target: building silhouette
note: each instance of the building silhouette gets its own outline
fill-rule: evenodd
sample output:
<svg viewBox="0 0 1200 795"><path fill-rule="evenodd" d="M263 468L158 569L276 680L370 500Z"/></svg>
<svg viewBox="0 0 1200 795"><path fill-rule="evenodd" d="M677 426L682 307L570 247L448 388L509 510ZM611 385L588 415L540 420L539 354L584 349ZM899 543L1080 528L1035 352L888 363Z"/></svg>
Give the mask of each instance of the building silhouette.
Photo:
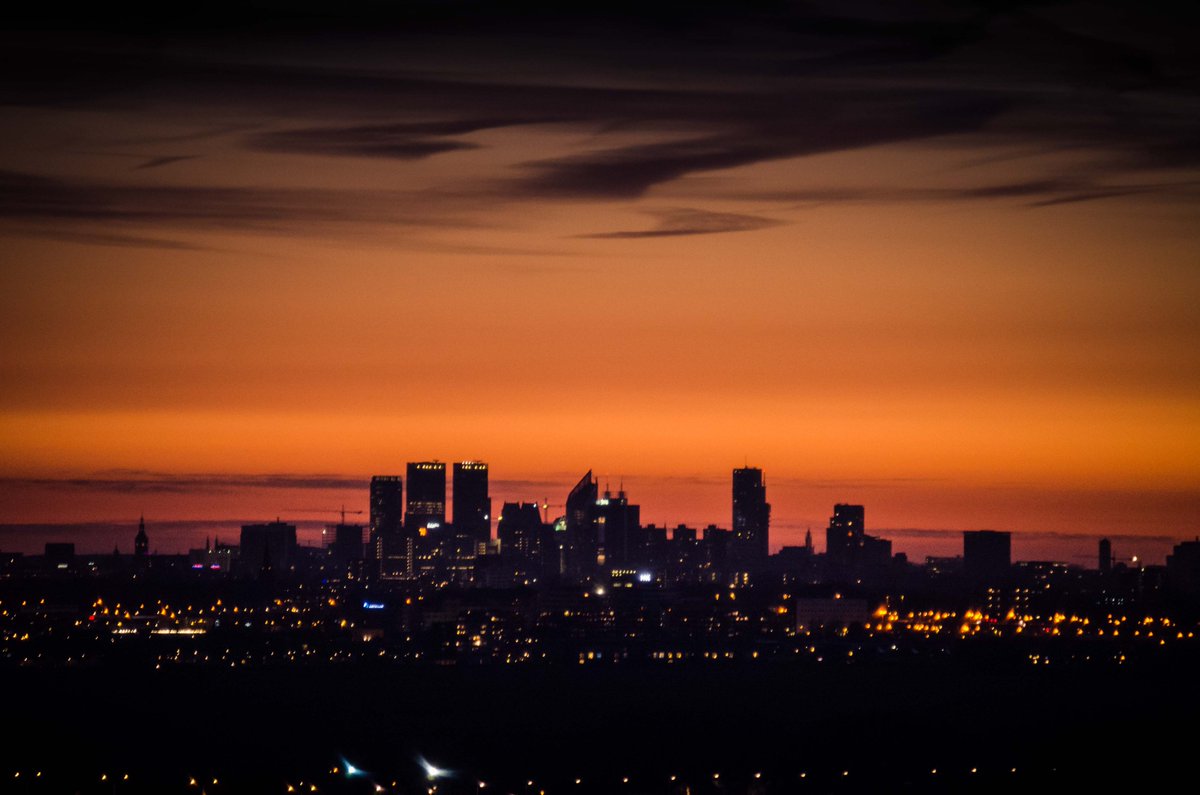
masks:
<svg viewBox="0 0 1200 795"><path fill-rule="evenodd" d="M411 462L407 464L407 493L404 525L406 534L412 542L415 553L409 575L426 582L445 582L453 557L453 536L446 525L446 465L442 462Z"/></svg>
<svg viewBox="0 0 1200 795"><path fill-rule="evenodd" d="M963 568L965 576L971 581L977 584L993 584L1001 582L1007 578L1011 569L1011 533L985 530L979 531L963 531Z"/></svg>
<svg viewBox="0 0 1200 795"><path fill-rule="evenodd" d="M594 518L599 542L599 554L603 559L603 566L610 571L617 569L631 569L647 564L646 544L640 524L640 506L629 504L624 490L619 490L615 497L607 489L595 502Z"/></svg>
<svg viewBox="0 0 1200 795"><path fill-rule="evenodd" d="M1098 552L1098 568L1103 573L1111 573L1113 562L1111 541L1107 538L1103 538L1099 541Z"/></svg>
<svg viewBox="0 0 1200 795"><path fill-rule="evenodd" d="M444 462L432 462L407 463L407 474L408 488L404 521L405 527L423 527L430 530L441 529L445 523L446 503L446 471Z"/></svg>
<svg viewBox="0 0 1200 795"><path fill-rule="evenodd" d="M149 553L149 546L148 537L145 530L144 516L139 518L139 528L134 541L135 556L139 558L145 558Z"/></svg>
<svg viewBox="0 0 1200 795"><path fill-rule="evenodd" d="M1200 604L1200 536L1194 540L1182 542L1176 545L1166 559L1166 584L1171 593L1176 597L1195 604Z"/></svg>
<svg viewBox="0 0 1200 795"><path fill-rule="evenodd" d="M468 536L478 543L485 543L491 538L491 500L489 494L489 472L487 463L475 461L465 461L453 464L452 515L455 532L460 535Z"/></svg>
<svg viewBox="0 0 1200 795"><path fill-rule="evenodd" d="M865 509L863 505L835 504L833 515L830 519L826 534L826 557L829 564L836 568L850 567L858 559L858 550L862 548L865 535Z"/></svg>
<svg viewBox="0 0 1200 795"><path fill-rule="evenodd" d="M398 475L376 475L371 478L369 496L369 541L368 548L377 573L386 578L412 576L415 551L411 538L404 532L404 521L403 478Z"/></svg>
<svg viewBox="0 0 1200 795"><path fill-rule="evenodd" d="M338 573L344 573L349 570L357 570L364 557L363 528L360 524L348 524L342 523L334 526L333 539L329 549L331 564Z"/></svg>
<svg viewBox="0 0 1200 795"><path fill-rule="evenodd" d="M531 559L536 556L539 550L540 535L543 524L538 504L523 502L505 502L502 507L497 526L497 535L500 542L501 555L518 556Z"/></svg>
<svg viewBox="0 0 1200 795"><path fill-rule="evenodd" d="M271 576L289 573L296 564L298 548L295 525L277 520L273 522L247 525L242 526L239 547L239 561L245 573L253 575Z"/></svg>
<svg viewBox="0 0 1200 795"><path fill-rule="evenodd" d="M594 577L601 562L602 550L596 511L596 502L598 498L598 484L589 470L573 488L566 499L565 556L568 577L575 580L585 580Z"/></svg>
<svg viewBox="0 0 1200 795"><path fill-rule="evenodd" d="M769 530L770 506L766 500L765 486L762 469L746 467L732 470L732 531L730 551L734 564L744 571L753 571L763 568L769 553Z"/></svg>

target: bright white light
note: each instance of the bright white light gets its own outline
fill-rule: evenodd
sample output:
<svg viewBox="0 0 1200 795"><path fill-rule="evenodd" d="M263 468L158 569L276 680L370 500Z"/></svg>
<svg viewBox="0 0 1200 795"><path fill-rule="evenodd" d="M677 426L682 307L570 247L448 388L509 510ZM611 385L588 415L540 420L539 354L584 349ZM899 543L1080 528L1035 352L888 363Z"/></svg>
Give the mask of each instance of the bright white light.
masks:
<svg viewBox="0 0 1200 795"><path fill-rule="evenodd" d="M640 572L637 576L639 582L646 583L652 582L653 576L651 572Z"/></svg>
<svg viewBox="0 0 1200 795"><path fill-rule="evenodd" d="M364 772L347 761L344 760L345 773L347 777L352 777L360 775Z"/></svg>
<svg viewBox="0 0 1200 795"><path fill-rule="evenodd" d="M448 770L439 768L429 762L422 757L419 762L425 772L428 779L433 780L445 777L449 774Z"/></svg>

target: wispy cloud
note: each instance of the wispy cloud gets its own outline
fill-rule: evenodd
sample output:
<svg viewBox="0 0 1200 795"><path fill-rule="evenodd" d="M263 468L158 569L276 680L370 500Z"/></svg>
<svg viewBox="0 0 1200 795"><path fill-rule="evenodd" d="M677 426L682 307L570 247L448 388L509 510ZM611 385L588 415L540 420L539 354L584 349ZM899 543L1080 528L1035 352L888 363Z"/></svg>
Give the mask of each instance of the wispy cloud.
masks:
<svg viewBox="0 0 1200 795"><path fill-rule="evenodd" d="M752 231L778 225L781 221L759 216L685 208L646 211L646 214L656 218L658 223L654 228L645 230L628 230L580 235L579 237L595 239L628 239L666 237L748 231Z"/></svg>
<svg viewBox="0 0 1200 795"><path fill-rule="evenodd" d="M250 488L331 490L346 489L366 489L369 482L367 478L339 475L321 474L291 474L163 473L133 470L115 470L84 477L50 478L0 478L0 486L8 489L37 488L122 493L183 493L206 492L225 493Z"/></svg>
<svg viewBox="0 0 1200 795"><path fill-rule="evenodd" d="M481 130L526 123L524 119L466 119L460 120L421 122L404 122L337 127L308 127L257 133L246 138L249 147L260 151L335 156L374 157L413 160L453 151L477 148L477 144L456 139L463 135Z"/></svg>
<svg viewBox="0 0 1200 795"><path fill-rule="evenodd" d="M276 229L358 221L435 226L502 202L547 198L628 203L684 178L784 159L913 141L978 150L1074 151L1082 161L1063 177L955 189L866 186L860 190L822 190L797 177L793 196L806 201L904 201L1025 199L1032 208L1153 193L1194 200L1152 177L1128 172L1200 168L1198 64L1186 32L1195 17L1093 5L961 3L905 7L867 2L807 5L716 2L628 10L594 2L540 9L469 3L357 7L332 16L338 35L300 15L287 35L226 38L196 33L175 47L162 47L158 38L92 33L69 38L30 31L4 36L0 62L9 78L0 89L0 104L12 109L76 108L150 119L198 117L197 128L111 133L106 138L155 146L194 140L263 155L311 155L415 162L490 145L472 133L504 127L553 124L566 135L560 148L533 156L519 146L499 168L510 176L454 177L454 191L424 197L301 189L106 183L93 177L45 182L7 180L0 188L0 216ZM616 239L743 230L738 223L692 232L668 217L663 228L599 233ZM158 171L189 156L148 153L135 172Z"/></svg>
<svg viewBox="0 0 1200 795"><path fill-rule="evenodd" d="M451 226L473 226L465 211L469 203L459 198L450 202L435 195L400 191L300 188L211 187L190 185L172 186L147 186L88 180L62 180L15 172L0 172L0 219L86 223L119 223L192 228L266 231L280 233L311 234L312 225L332 227L356 224Z"/></svg>

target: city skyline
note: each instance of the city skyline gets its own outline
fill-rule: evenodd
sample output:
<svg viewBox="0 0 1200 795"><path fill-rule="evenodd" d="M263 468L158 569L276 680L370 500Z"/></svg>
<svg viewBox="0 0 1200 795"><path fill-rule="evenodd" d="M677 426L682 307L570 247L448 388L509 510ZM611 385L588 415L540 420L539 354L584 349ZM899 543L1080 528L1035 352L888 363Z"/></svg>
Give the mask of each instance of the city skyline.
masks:
<svg viewBox="0 0 1200 795"><path fill-rule="evenodd" d="M1192 723L1200 705L1200 28L1200 7L1110 0L575 0L256 0L194 4L23 5L6 11L0 44L0 663L6 686L3 792L93 795L762 795L1027 792L1131 793L1175 789L1194 776Z"/></svg>
<svg viewBox="0 0 1200 795"><path fill-rule="evenodd" d="M453 482L443 478L450 463L483 471L483 495L470 494L474 501L491 496L490 537L495 538L501 504L533 503L549 519L568 514L568 484L578 479L578 475L563 475L564 480L531 482L486 478L491 464L480 460L449 462L431 459L398 467L405 475L385 474L362 479L313 476L297 491L286 487L292 480L279 476L259 481L257 504L263 504L265 492L277 501L293 500L292 506L236 517L229 509L238 502L224 499L254 479L215 479L201 487L195 479L189 485L199 489L210 513L190 518L178 518L169 511L183 501L168 480L141 479L134 490L111 484L111 489L123 491L128 504L161 503L169 512L151 520L166 535L156 534L156 551L175 555L200 546L200 538L235 537L239 527L246 522L281 518L297 526L300 543L318 547L331 540L325 536L339 514L349 523L372 529L374 511L403 511L410 498L408 475L426 469L441 477L433 492L438 501L427 519L454 526L453 512L448 510L454 499ZM884 536L912 560L961 554L961 533L992 530L1011 532L1015 543L1015 560L1058 560L1074 566L1096 566L1096 544L1102 537L1115 541L1122 561L1134 556L1144 563L1160 565L1174 545L1191 537L1185 533L1152 535L1123 532L1118 524L1113 532L1067 533L1011 530L999 527L921 528L878 523L872 504L867 530ZM587 471L599 496L619 492L638 504L642 524L671 529L677 526L734 528L738 521L730 521L731 500L728 479L691 478L678 485L682 511L667 511L642 494L643 479L619 476L616 480ZM60 523L36 521L0 525L0 550L39 554L47 541L72 541L90 555L127 547L124 529L132 520L115 517L102 520ZM816 489L835 498L815 512L819 517L801 524L770 519L771 505L767 505L770 554L786 546L800 546L814 529L817 551L825 552L830 509L835 513L853 495L826 484ZM401 503L386 510L376 499L376 484L383 490L389 480ZM741 472L755 473L766 482L766 473L755 467L734 467L734 483ZM405 521L398 513L392 520L398 529ZM39 483L42 488L58 489L60 483ZM768 494L774 500L776 478L770 478L772 489ZM545 493L540 497L532 496L537 486Z"/></svg>
<svg viewBox="0 0 1200 795"><path fill-rule="evenodd" d="M312 14L300 6L230 10L218 4L185 21L164 10L121 26L98 10L65 23L32 10L17 14L2 41L10 78L0 92L0 525L92 523L149 513L169 521L270 517L291 507L336 508L371 474L434 455L492 461L500 500L529 500L564 493L581 465L635 487L647 521L706 523L728 515L718 473L747 460L771 474L773 525L793 544L837 502L869 504L880 528L995 529L1035 536L1190 538L1200 529L1200 270L1193 13L1105 4L673 4L657 8L417 3Z"/></svg>

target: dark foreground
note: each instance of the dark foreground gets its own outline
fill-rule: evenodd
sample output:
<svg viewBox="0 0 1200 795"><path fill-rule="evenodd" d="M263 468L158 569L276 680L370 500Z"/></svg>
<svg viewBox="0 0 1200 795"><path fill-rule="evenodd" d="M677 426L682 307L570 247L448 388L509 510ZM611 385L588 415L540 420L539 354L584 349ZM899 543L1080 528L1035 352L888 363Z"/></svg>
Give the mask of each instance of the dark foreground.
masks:
<svg viewBox="0 0 1200 795"><path fill-rule="evenodd" d="M1135 792L1190 775L1200 684L1195 666L1176 659L1170 665L1071 669L992 667L958 661L868 666L800 667L780 664L640 667L455 668L340 665L223 670L218 668L7 670L4 674L4 791L125 793L313 791L355 792L398 791L418 795L492 792L517 795L863 792ZM422 756L454 774L430 783L417 762ZM346 779L346 760L367 773Z"/></svg>

